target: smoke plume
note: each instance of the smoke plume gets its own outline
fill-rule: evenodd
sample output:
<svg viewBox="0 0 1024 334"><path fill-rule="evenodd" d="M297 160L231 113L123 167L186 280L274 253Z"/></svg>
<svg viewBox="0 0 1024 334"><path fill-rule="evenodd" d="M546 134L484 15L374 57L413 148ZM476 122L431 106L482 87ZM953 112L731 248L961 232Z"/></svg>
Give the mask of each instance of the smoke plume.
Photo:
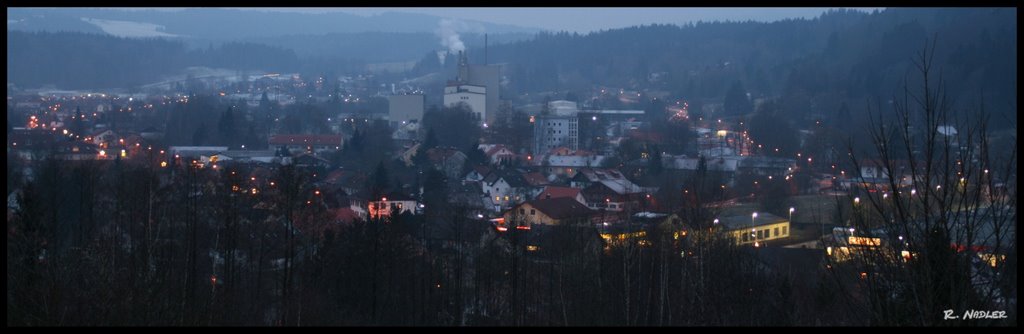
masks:
<svg viewBox="0 0 1024 334"><path fill-rule="evenodd" d="M449 19L441 19L439 23L438 27L435 31L436 35L440 38L441 45L451 53L455 53L465 50L465 46L456 30L456 26L460 23ZM439 60L443 66L444 60L444 52L438 52Z"/></svg>

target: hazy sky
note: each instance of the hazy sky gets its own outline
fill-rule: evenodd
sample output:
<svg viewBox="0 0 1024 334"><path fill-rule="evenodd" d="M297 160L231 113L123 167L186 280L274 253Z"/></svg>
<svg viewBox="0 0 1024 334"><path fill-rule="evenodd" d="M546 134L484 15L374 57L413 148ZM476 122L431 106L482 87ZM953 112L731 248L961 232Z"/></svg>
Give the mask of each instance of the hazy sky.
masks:
<svg viewBox="0 0 1024 334"><path fill-rule="evenodd" d="M363 15L372 15L390 11L428 14L437 16L540 28L558 31L564 30L583 33L596 30L626 27L636 25L658 23L684 24L689 22L723 20L743 21L747 20L770 21L788 18L810 18L818 16L830 8L711 8L707 7L693 8L569 8L562 7L546 8L461 8L457 7L447 8L398 8L248 8L256 10L320 13L328 11L339 11ZM870 11L876 8L857 8Z"/></svg>

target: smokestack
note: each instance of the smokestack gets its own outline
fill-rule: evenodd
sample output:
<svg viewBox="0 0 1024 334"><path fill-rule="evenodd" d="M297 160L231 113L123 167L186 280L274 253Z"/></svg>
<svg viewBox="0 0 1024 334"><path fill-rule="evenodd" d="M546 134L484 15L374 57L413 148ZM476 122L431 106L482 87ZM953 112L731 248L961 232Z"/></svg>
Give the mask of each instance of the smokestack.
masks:
<svg viewBox="0 0 1024 334"><path fill-rule="evenodd" d="M485 58L484 65L489 65L488 60L488 37L486 33L485 34Z"/></svg>
<svg viewBox="0 0 1024 334"><path fill-rule="evenodd" d="M469 80L468 62L467 61L464 52L460 50L459 53L459 59L457 71L457 81L464 83Z"/></svg>

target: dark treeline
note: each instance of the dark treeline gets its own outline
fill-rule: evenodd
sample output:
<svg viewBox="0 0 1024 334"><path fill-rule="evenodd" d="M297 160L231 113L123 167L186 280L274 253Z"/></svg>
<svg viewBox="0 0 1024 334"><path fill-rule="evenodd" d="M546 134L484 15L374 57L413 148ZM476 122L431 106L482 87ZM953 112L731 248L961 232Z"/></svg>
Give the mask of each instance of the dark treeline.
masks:
<svg viewBox="0 0 1024 334"><path fill-rule="evenodd" d="M84 33L60 33L7 31L8 59L8 81L25 88L51 85L66 89L88 89L121 88L152 83L167 75L180 74L186 67L199 66L244 70L285 71L297 71L300 64L298 58L293 51L254 43L230 43L191 50L179 41L163 39L132 39Z"/></svg>
<svg viewBox="0 0 1024 334"><path fill-rule="evenodd" d="M793 294L792 275L765 269L763 262L722 235L704 232L712 213L692 199L681 212L684 219L660 224L642 244L634 239L605 247L593 225L583 222L552 227L541 233L498 233L485 222L466 218L467 209L454 205L428 210L424 216L395 215L388 219L336 224L330 205L315 194L312 172L289 166L278 167L265 179L250 180L247 168L197 169L179 165L165 169L142 166L126 161L66 163L46 159L32 166L40 173L15 194L17 205L8 231L8 325L455 325L780 325L823 322L837 323L828 298L816 302L808 296L829 294L828 289ZM445 187L430 187L430 204L447 197ZM377 193L388 188L386 178L366 185ZM436 183L444 176L430 170L427 183ZM685 227L693 232L686 239L673 236ZM237 191L241 188L261 187L259 194Z"/></svg>
<svg viewBox="0 0 1024 334"><path fill-rule="evenodd" d="M347 58L362 59L370 63L383 62L400 62L418 60L425 50L447 51L439 43L439 38L433 33L360 32L352 33L302 34L253 38L247 39L247 41L295 50L300 57L312 57L330 55L342 55ZM488 44L492 47L496 45L531 38L533 34L523 33L493 33L488 36ZM476 33L461 33L460 38L468 48L483 48L485 35ZM478 54L469 60L475 63L484 63L483 54Z"/></svg>
<svg viewBox="0 0 1024 334"><path fill-rule="evenodd" d="M903 78L914 69L910 60L925 39L936 39L938 43L934 59L944 70L943 74L950 91L965 93L964 102L976 104L981 93L993 112L1009 112L1016 93L1016 19L1013 9L982 8L928 9L886 9L875 14L856 11L830 11L815 19L792 19L768 23L754 22L705 22L681 26L657 25L610 30L583 35L571 33L541 33L533 40L490 47L489 56L491 63L508 63L504 71L511 79L512 93L589 90L598 84L617 88L662 90L692 100L720 100L737 81L755 98L781 96L792 101L785 109L797 114L837 110L841 101L852 101L861 108L866 98L886 100L903 85ZM657 80L648 76L653 73L662 73ZM482 49L472 48L469 53L482 53Z"/></svg>

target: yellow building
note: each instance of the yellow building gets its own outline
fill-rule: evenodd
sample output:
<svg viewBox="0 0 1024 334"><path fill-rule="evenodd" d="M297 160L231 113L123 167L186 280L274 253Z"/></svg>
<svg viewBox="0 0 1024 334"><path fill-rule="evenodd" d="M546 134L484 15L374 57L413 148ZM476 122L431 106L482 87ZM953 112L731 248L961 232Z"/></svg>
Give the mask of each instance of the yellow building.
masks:
<svg viewBox="0 0 1024 334"><path fill-rule="evenodd" d="M749 215L725 217L718 218L724 229L725 233L733 237L739 245L752 244L759 246L764 246L772 241L790 237L790 223L787 219L763 212L753 212Z"/></svg>

